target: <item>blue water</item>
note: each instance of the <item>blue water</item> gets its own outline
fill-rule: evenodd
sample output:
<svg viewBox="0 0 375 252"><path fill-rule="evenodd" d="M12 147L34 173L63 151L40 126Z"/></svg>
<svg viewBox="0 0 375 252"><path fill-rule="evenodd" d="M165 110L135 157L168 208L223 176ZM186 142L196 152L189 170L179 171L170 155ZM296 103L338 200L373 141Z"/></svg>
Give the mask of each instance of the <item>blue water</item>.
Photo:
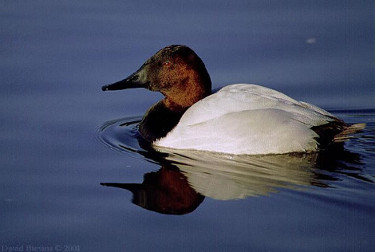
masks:
<svg viewBox="0 0 375 252"><path fill-rule="evenodd" d="M375 185L375 76L374 72L375 6L373 1L193 1L78 1L1 1L0 6L0 118L0 251L113 251L176 250L223 251L371 251L375 245ZM133 72L156 51L169 44L185 44L193 48L206 64L215 88L238 82L255 83L276 89L293 97L323 107L349 123L367 123L366 129L344 144L344 149L312 155L272 157L225 157L175 153L167 157L141 147L135 137L136 123L150 106L161 98L160 94L140 89L105 93L100 90L101 86L121 79ZM187 207L172 214L159 213L177 207L167 203L183 201ZM159 189L168 186L179 189L172 196ZM172 200L160 201L178 195Z"/></svg>

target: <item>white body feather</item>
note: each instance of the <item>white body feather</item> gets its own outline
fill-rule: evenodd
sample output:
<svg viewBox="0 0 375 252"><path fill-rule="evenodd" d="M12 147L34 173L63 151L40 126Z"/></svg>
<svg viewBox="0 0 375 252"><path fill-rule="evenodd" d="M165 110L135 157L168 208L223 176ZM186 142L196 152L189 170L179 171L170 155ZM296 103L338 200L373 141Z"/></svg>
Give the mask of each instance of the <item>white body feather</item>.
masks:
<svg viewBox="0 0 375 252"><path fill-rule="evenodd" d="M154 142L154 146L159 146L177 149L189 149L236 154L279 154L293 152L309 152L316 151L318 147L316 140L317 135L310 127L326 124L334 119L332 114L311 104L297 101L277 91L257 85L249 84L234 84L225 87L213 94L201 100L192 106L184 113L177 126L164 137Z"/></svg>

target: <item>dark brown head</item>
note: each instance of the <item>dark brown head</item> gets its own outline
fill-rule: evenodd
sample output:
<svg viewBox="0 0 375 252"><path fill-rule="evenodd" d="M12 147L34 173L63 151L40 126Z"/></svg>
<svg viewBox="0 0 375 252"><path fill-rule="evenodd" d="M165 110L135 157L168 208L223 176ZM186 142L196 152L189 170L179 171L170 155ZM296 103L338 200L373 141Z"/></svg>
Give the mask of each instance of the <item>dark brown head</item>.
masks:
<svg viewBox="0 0 375 252"><path fill-rule="evenodd" d="M112 90L117 90L129 88L136 88L143 87L153 91L160 91L165 97L164 102L166 106L172 109L183 108L189 107L198 101L211 93L211 80L203 62L196 53L187 46L177 45L171 45L160 50L150 58L134 73L124 80L108 85L102 87L103 91Z"/></svg>

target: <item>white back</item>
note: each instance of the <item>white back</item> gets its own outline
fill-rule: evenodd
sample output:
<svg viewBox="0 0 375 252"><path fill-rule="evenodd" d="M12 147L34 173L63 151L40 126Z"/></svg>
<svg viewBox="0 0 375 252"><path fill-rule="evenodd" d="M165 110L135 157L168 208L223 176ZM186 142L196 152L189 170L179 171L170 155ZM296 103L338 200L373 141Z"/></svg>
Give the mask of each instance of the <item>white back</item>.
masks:
<svg viewBox="0 0 375 252"><path fill-rule="evenodd" d="M249 84L233 84L225 87L195 104L187 110L176 127L164 138L157 140L154 145L180 149L190 149L211 151L235 154L276 154L292 152L313 151L317 149L316 134L311 127L325 124L332 120L333 115L308 103L299 102L277 91L257 85Z"/></svg>

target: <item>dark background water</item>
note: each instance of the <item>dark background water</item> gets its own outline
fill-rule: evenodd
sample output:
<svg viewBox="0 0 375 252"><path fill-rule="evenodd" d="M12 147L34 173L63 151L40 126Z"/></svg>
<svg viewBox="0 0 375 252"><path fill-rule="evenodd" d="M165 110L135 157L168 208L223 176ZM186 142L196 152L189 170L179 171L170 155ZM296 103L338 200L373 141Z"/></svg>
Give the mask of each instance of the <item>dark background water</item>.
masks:
<svg viewBox="0 0 375 252"><path fill-rule="evenodd" d="M375 77L374 73L375 5L373 1L200 1L39 1L0 1L0 83L1 87L0 164L0 240L1 250L29 245L38 248L52 248L55 252L65 245L73 251L82 251L189 250L342 251L348 250L369 251L374 247L374 186L375 162L374 137ZM206 197L196 210L183 216L165 215L143 209L131 203L132 194L123 190L100 186L101 182L142 183L144 174L159 170L160 166L141 157L108 148L98 140L98 130L106 121L118 118L141 115L162 96L142 89L102 94L100 87L128 76L156 51L169 44L185 44L193 48L204 61L212 79L214 88L240 82L261 84L281 91L299 100L303 100L333 111L337 115L352 123L365 122L369 125L365 131L344 146L356 158L348 160L341 158L332 163L315 168L326 187L304 186L305 190L281 189L271 194L239 200L222 201Z"/></svg>

